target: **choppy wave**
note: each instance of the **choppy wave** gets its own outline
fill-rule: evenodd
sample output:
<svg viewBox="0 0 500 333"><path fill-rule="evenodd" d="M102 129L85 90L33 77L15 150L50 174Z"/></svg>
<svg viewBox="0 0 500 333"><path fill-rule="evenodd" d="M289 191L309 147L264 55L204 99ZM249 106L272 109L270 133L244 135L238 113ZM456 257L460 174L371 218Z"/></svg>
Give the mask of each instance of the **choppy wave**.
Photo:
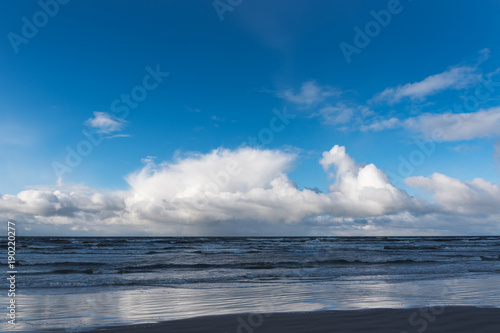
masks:
<svg viewBox="0 0 500 333"><path fill-rule="evenodd" d="M112 286L148 285L177 286L198 284L255 282L278 283L298 283L312 279L316 281L330 281L334 279L396 281L406 281L414 279L434 279L457 276L495 275L500 271L500 237L488 236L468 237L246 237L172 237L138 238L110 237L103 238L75 237L20 237L17 242L18 272L24 276L18 283L21 288Z"/></svg>

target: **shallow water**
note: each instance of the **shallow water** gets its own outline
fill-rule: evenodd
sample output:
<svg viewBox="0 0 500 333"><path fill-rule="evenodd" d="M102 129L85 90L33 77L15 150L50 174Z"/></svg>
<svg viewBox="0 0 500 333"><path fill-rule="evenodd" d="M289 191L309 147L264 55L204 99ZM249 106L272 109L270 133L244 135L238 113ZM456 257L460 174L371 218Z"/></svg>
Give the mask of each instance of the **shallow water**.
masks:
<svg viewBox="0 0 500 333"><path fill-rule="evenodd" d="M500 277L488 277L450 280L433 280L393 283L360 283L352 284L346 281L341 283L299 283L272 285L253 285L247 284L236 286L196 288L169 288L165 287L133 288L120 288L96 287L71 290L56 288L48 288L41 290L31 290L17 298L20 305L18 309L19 314L17 330L24 331L34 331L42 329L56 328L74 331L88 329L98 326L153 322L207 315L253 312L280 312L326 310L344 310L370 308L400 308L430 306L483 306L500 307Z"/></svg>

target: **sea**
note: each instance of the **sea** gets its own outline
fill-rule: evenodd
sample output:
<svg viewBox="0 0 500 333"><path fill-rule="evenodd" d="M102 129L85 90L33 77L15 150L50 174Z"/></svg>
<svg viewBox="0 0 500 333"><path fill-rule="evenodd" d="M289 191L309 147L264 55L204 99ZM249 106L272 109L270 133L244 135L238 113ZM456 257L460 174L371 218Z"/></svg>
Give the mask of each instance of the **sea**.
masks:
<svg viewBox="0 0 500 333"><path fill-rule="evenodd" d="M404 308L434 306L461 306L500 307L500 237L492 236L465 237L114 237L104 238L76 237L17 237L16 242L16 327L7 323L8 308L3 305L4 319L0 328L4 331L38 332L44 330L84 331L105 326L147 323L209 315L255 312L291 312L377 308ZM8 281L4 280L3 304L7 305ZM5 256L2 262L7 273L7 264Z"/></svg>

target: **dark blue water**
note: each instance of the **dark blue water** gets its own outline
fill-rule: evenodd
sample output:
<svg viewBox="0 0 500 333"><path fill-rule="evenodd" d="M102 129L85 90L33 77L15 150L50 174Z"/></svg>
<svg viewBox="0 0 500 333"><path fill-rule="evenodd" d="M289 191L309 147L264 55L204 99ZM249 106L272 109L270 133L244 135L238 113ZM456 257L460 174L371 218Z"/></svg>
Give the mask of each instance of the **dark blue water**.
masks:
<svg viewBox="0 0 500 333"><path fill-rule="evenodd" d="M65 238L55 237L23 238L18 240L18 254L19 288L111 286L194 286L202 284L275 283L289 283L309 281L356 280L373 280L390 282L500 274L500 237L482 237L329 237L275 238L188 238L184 237L148 238Z"/></svg>

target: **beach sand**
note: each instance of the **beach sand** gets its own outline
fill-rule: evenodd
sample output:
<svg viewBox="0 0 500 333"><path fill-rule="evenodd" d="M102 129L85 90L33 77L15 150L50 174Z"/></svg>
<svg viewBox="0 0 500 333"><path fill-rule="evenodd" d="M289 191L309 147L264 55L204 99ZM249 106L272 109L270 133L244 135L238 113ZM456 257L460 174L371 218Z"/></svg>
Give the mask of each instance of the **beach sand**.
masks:
<svg viewBox="0 0 500 333"><path fill-rule="evenodd" d="M338 311L338 310L292 313L252 314L242 314L199 317L188 319L168 321L159 323L100 328L90 332L150 332L154 333L165 332L185 333L190 332L247 333L284 332L288 333L307 332L345 332L398 333L469 332L479 333L484 332L493 333L500 332L500 308L452 307L429 307L427 308L397 309L377 309Z"/></svg>

